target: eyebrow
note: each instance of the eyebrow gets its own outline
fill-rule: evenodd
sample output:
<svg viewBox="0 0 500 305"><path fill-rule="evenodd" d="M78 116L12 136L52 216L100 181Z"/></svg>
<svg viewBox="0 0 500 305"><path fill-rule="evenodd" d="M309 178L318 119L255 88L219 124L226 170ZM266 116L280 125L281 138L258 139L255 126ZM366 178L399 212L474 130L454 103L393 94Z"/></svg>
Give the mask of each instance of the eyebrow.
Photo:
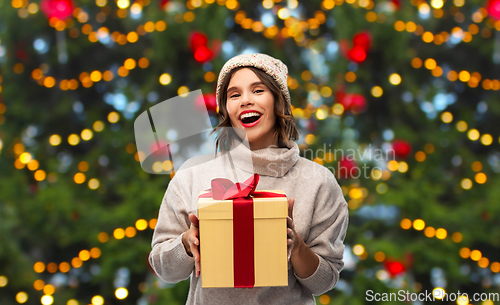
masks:
<svg viewBox="0 0 500 305"><path fill-rule="evenodd" d="M249 85L251 86L251 87L259 85L263 85L265 84L261 81L257 81L259 82L255 82ZM235 86L231 87L227 90L227 94L228 93L231 91L239 89L239 87Z"/></svg>

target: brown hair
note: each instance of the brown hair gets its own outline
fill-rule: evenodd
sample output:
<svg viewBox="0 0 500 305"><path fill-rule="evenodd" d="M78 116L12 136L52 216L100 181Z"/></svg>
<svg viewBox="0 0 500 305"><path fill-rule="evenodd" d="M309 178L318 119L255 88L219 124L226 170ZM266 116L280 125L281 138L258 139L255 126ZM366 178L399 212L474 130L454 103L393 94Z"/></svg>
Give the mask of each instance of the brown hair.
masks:
<svg viewBox="0 0 500 305"><path fill-rule="evenodd" d="M297 128L291 112L291 108L273 77L269 75L262 70L252 66L243 66L232 69L226 76L222 82L220 92L217 103L220 105L218 113L220 124L213 129L210 134L219 129L223 130L217 135L216 142L216 153L219 148L226 151L230 149L228 146L237 136L231 128L222 128L225 127L232 127L230 119L226 109L227 99L227 90L232 76L239 70L243 68L251 69L256 75L269 89L272 93L274 98L274 112L276 116L274 135L278 140L279 147L283 147L289 140L296 141L299 137L299 132Z"/></svg>

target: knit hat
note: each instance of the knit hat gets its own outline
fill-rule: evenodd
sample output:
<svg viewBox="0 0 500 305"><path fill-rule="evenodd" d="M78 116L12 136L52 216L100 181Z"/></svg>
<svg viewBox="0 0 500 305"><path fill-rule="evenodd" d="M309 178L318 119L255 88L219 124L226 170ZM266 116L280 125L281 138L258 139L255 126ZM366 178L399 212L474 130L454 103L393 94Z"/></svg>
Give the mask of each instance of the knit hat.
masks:
<svg viewBox="0 0 500 305"><path fill-rule="evenodd" d="M223 80L233 68L245 66L252 66L260 69L272 77L277 83L287 102L287 108L289 108L291 104L291 100L287 84L288 71L287 67L283 62L268 55L260 53L256 53L252 54L243 54L235 56L226 62L222 68L219 75L216 92L216 100L219 107L219 95Z"/></svg>

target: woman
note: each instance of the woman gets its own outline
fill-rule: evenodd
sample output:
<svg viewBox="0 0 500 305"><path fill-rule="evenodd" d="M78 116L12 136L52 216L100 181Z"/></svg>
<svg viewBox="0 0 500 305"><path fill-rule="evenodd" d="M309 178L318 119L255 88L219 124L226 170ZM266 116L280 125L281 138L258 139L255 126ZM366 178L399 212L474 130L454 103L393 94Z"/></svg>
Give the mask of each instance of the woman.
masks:
<svg viewBox="0 0 500 305"><path fill-rule="evenodd" d="M245 304L315 304L313 295L320 295L332 289L338 281L340 272L344 265L343 260L344 242L348 221L347 205L340 187L333 174L323 166L299 156L299 149L295 141L299 136L291 114L290 96L287 85L288 69L282 62L264 54L244 54L232 58L224 65L219 76L216 95L221 123L219 127L242 128L246 133L250 149L243 145L237 146L232 152L233 159L221 158L179 171L170 182L161 206L152 244L153 248L149 258L152 267L160 278L167 282L174 283L191 277L190 287L187 304L234 304L239 301ZM289 200L288 239L289 256L288 287L220 288L202 288L200 281L200 258L198 233L197 200L200 192L210 187L210 178L217 177L233 179L235 173L243 181L255 172L261 176L256 190L284 190ZM216 144L222 150L230 137L229 133L220 133ZM252 163L244 162L251 157Z"/></svg>

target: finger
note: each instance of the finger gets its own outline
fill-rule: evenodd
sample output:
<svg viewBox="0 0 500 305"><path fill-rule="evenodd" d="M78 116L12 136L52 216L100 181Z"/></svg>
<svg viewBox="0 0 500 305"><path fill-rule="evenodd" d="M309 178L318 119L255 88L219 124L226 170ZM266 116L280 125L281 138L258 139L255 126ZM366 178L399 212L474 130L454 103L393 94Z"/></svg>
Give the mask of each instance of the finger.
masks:
<svg viewBox="0 0 500 305"><path fill-rule="evenodd" d="M293 218L293 207L295 199L296 198L291 197L290 199L289 197L288 204L288 216L292 218Z"/></svg>
<svg viewBox="0 0 500 305"><path fill-rule="evenodd" d="M196 227L199 227L199 221L196 215L192 214L189 214L189 219L192 225Z"/></svg>
<svg viewBox="0 0 500 305"><path fill-rule="evenodd" d="M294 225L293 219L289 217L287 217L287 227L291 229L292 229L293 232L295 230Z"/></svg>

